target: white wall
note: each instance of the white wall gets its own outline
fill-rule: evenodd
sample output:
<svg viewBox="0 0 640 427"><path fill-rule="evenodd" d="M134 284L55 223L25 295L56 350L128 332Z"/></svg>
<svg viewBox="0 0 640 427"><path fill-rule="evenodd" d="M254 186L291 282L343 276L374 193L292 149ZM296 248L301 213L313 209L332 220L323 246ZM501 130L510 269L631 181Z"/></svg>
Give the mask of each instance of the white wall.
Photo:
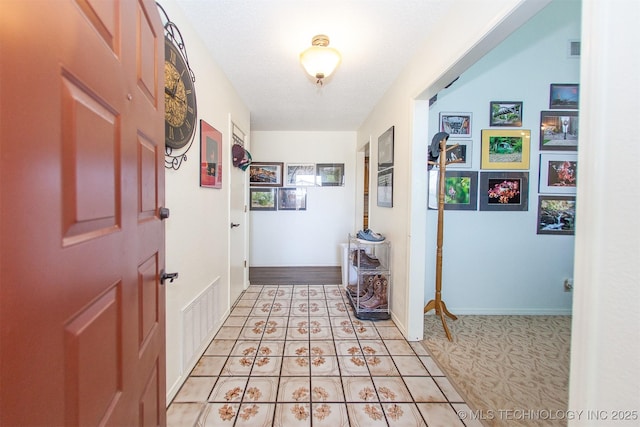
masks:
<svg viewBox="0 0 640 427"><path fill-rule="evenodd" d="M307 187L307 209L303 211L250 211L250 266L260 267L271 266L341 266L340 243L346 242L348 234L356 232L354 223L355 213L356 158L355 145L356 132L283 132L261 131L251 133L251 154L254 162L283 162L286 168L286 163L344 163L345 169L344 186L329 187L313 186Z"/></svg>
<svg viewBox="0 0 640 427"><path fill-rule="evenodd" d="M523 212L444 211L443 273L442 298L454 314L570 314L573 295L564 291L563 279L573 277L574 236L536 235L538 193L540 110L549 110L549 83L579 83L579 59L567 57L568 40L580 39L580 0L563 0L552 3L461 75L450 88L440 91L429 112L429 136L437 134L439 112L472 112L472 167L468 169L449 169L485 172L481 167L481 130L489 128L489 101L523 101L523 129L530 129L530 168L519 172L529 172L528 210ZM427 268L425 303L434 297L436 244L427 246L426 258ZM436 242L437 210L428 210L427 215L427 235L430 242Z"/></svg>
<svg viewBox="0 0 640 427"><path fill-rule="evenodd" d="M201 188L199 184L199 166L200 158L198 144L200 132L196 130L196 141L187 154L187 159L178 170L166 169L166 205L171 211L171 217L166 222L166 271L179 273L178 280L166 285L166 326L167 400L172 399L188 373L183 371L181 350L183 341L181 310L186 306L208 286L216 280L219 291L215 315L218 328L230 308L228 271L229 265L228 249L229 227L229 172L231 166L229 124L229 116L248 134L250 130L250 117L249 112L226 77L212 59L201 40L186 20L180 7L171 0L160 0L171 21L176 23L184 39L190 63L196 77L195 86L197 92L198 120L203 119L223 134L223 185L221 189Z"/></svg>

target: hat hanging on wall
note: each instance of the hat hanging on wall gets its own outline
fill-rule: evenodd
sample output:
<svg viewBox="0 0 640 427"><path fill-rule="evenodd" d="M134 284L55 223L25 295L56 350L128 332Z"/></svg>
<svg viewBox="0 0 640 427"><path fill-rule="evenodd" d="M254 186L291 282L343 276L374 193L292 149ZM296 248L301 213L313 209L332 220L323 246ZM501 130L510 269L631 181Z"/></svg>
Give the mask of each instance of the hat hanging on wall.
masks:
<svg viewBox="0 0 640 427"><path fill-rule="evenodd" d="M247 169L250 164L252 160L251 154L241 145L236 143L232 147L232 160L233 166L237 167L243 170L243 171Z"/></svg>
<svg viewBox="0 0 640 427"><path fill-rule="evenodd" d="M438 160L440 153L440 143L442 139L448 140L449 134L445 132L437 132L434 136L430 145L428 155L428 161L432 162L436 162ZM428 168L429 170L434 165L429 165Z"/></svg>

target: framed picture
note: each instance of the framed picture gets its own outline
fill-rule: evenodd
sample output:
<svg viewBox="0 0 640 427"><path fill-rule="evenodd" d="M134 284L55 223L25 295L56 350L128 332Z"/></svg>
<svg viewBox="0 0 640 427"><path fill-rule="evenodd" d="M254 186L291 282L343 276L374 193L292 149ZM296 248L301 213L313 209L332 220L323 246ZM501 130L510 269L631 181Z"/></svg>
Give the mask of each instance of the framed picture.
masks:
<svg viewBox="0 0 640 427"><path fill-rule="evenodd" d="M520 127L522 126L522 112L523 104L522 102L508 101L490 101L490 126L497 126Z"/></svg>
<svg viewBox="0 0 640 427"><path fill-rule="evenodd" d="M378 170L385 169L394 165L394 126L391 126L388 130L383 133L378 139Z"/></svg>
<svg viewBox="0 0 640 427"><path fill-rule="evenodd" d="M316 169L316 164L287 164L286 169L286 185L291 186L315 186Z"/></svg>
<svg viewBox="0 0 640 427"><path fill-rule="evenodd" d="M548 196L540 195L538 202L537 227L537 234L574 235L575 231L576 198L573 196Z"/></svg>
<svg viewBox="0 0 640 427"><path fill-rule="evenodd" d="M393 207L393 168L389 168L385 170L378 172L377 200L377 206L382 207Z"/></svg>
<svg viewBox="0 0 640 427"><path fill-rule="evenodd" d="M528 211L529 172L480 172L479 194L481 211Z"/></svg>
<svg viewBox="0 0 640 427"><path fill-rule="evenodd" d="M530 130L490 130L482 129L482 144L481 169L529 169L530 155Z"/></svg>
<svg viewBox="0 0 640 427"><path fill-rule="evenodd" d="M344 183L344 163L324 163L322 164L316 164L316 181L318 185L323 186L342 186Z"/></svg>
<svg viewBox="0 0 640 427"><path fill-rule="evenodd" d="M579 117L577 111L541 111L540 120L540 151L556 150L569 151L577 151L578 145Z"/></svg>
<svg viewBox="0 0 640 427"><path fill-rule="evenodd" d="M446 152L446 161L451 162L455 161L457 162L447 164L447 169L454 168L471 168L472 146L472 140L468 139L448 139L446 146L447 150L457 144L458 146Z"/></svg>
<svg viewBox="0 0 640 427"><path fill-rule="evenodd" d="M444 206L444 210L477 210L478 180L478 171L453 171L447 170L445 173L445 183ZM439 188L438 184L439 174L438 170L435 175L429 175L429 209L438 209ZM430 194L433 190L434 194Z"/></svg>
<svg viewBox="0 0 640 427"><path fill-rule="evenodd" d="M440 132L446 132L450 134L450 136L458 138L471 137L472 127L472 112L441 112L439 115L440 127Z"/></svg>
<svg viewBox="0 0 640 427"><path fill-rule="evenodd" d="M578 109L579 103L579 84L560 84L554 83L550 85L550 100L549 109Z"/></svg>
<svg viewBox="0 0 640 427"><path fill-rule="evenodd" d="M218 189L222 188L222 134L202 119L200 121L200 174L200 187L216 188Z"/></svg>
<svg viewBox="0 0 640 427"><path fill-rule="evenodd" d="M250 186L259 187L257 186L280 187L283 185L283 162L252 162L249 167L249 178Z"/></svg>
<svg viewBox="0 0 640 427"><path fill-rule="evenodd" d="M540 155L540 166L539 189L539 193L562 194L576 194L577 174L577 154L544 153Z"/></svg>
<svg viewBox="0 0 640 427"><path fill-rule="evenodd" d="M306 210L307 191L306 188L279 188L277 202L278 200L278 210Z"/></svg>
<svg viewBox="0 0 640 427"><path fill-rule="evenodd" d="M277 206L277 197L276 188L250 188L250 210L275 211Z"/></svg>

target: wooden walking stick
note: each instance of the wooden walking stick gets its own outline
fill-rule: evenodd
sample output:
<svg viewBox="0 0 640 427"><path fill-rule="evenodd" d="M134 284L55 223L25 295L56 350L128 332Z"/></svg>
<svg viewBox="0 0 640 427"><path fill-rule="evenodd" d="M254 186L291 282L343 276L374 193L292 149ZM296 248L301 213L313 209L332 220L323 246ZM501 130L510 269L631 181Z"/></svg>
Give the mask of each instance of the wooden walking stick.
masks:
<svg viewBox="0 0 640 427"><path fill-rule="evenodd" d="M438 158L437 151L439 151L439 157L438 161L429 160L428 164L435 165L439 165L438 213L437 238L436 269L435 299L430 300L424 308L424 314L433 309L440 318L446 335L450 342L452 338L445 319L445 315L456 321L457 317L448 311L445 302L441 299L442 281L442 258L443 236L444 203L445 193L445 183L446 165L463 161L461 160L454 160L447 162L446 152L456 148L460 144L455 144L447 149L446 144L449 134L442 132L438 132L434 137L430 148L431 152L431 158Z"/></svg>

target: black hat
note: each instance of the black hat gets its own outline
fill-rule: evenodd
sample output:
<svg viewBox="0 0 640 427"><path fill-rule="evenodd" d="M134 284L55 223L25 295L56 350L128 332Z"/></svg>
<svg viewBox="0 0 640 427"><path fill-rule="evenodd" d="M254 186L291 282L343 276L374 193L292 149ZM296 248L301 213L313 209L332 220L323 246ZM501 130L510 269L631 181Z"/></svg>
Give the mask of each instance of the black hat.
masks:
<svg viewBox="0 0 640 427"><path fill-rule="evenodd" d="M433 137L428 153L428 161L432 162L436 162L438 160L440 152L440 141L443 139L448 139L449 134L445 132L439 132ZM428 164L428 171L434 166L432 164Z"/></svg>

